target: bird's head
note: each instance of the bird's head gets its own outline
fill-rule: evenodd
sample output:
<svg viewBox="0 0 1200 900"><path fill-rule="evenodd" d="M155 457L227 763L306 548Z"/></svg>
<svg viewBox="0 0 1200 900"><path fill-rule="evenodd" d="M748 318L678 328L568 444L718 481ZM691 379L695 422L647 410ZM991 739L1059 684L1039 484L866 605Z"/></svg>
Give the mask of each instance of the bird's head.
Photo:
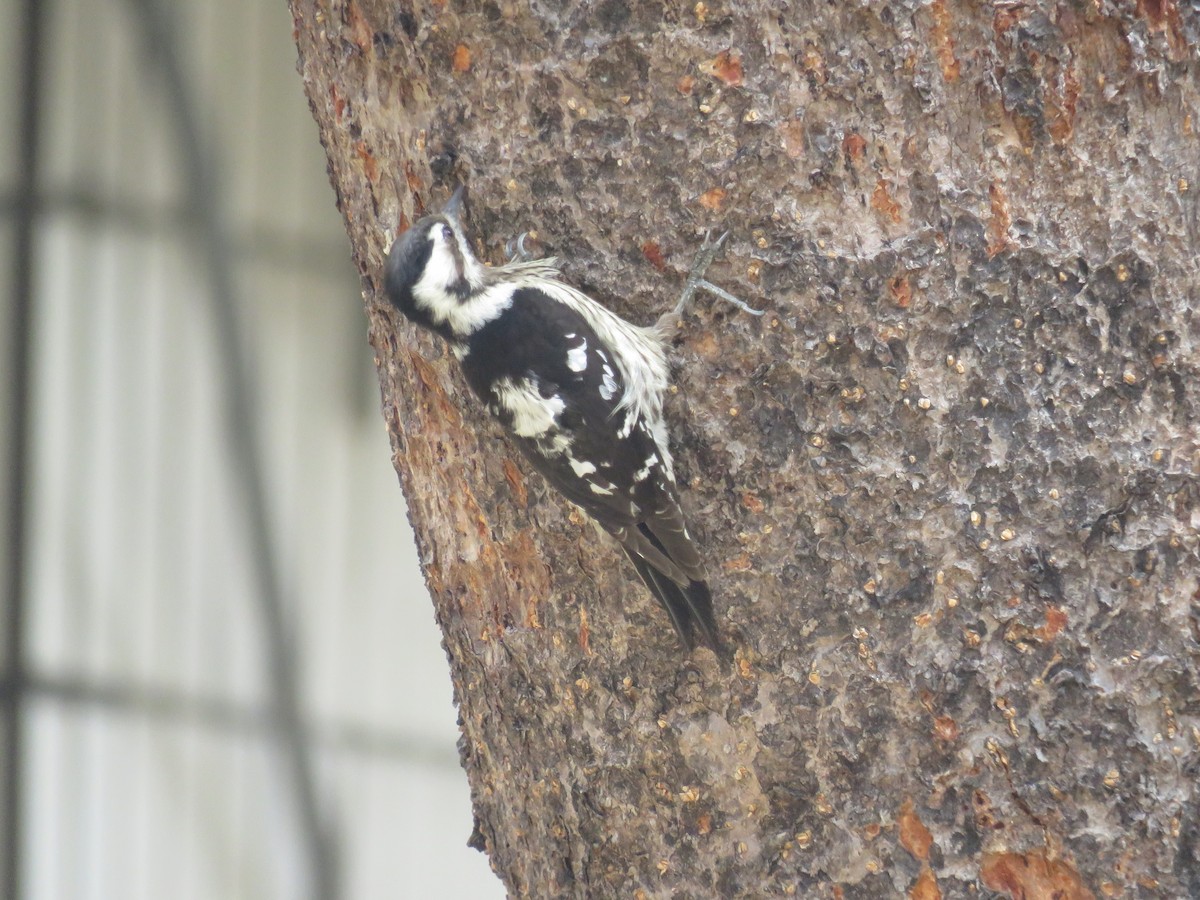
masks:
<svg viewBox="0 0 1200 900"><path fill-rule="evenodd" d="M485 267L474 257L461 220L465 199L465 187L459 186L440 213L422 218L396 239L389 253L385 268L385 291L389 301L411 320L450 339L461 338L459 322L465 309L484 287L486 276Z"/></svg>

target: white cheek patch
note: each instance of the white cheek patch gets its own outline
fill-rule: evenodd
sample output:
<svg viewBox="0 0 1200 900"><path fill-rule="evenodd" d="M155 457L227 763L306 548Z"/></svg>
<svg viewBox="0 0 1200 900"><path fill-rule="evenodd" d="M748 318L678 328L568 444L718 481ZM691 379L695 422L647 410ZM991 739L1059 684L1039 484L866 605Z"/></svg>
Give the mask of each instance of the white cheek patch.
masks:
<svg viewBox="0 0 1200 900"><path fill-rule="evenodd" d="M444 320L452 310L452 305L458 305L458 298L449 292L450 286L458 283L461 277L457 260L446 243L435 239L431 254L420 279L413 287L413 294L419 305L424 307L440 320Z"/></svg>
<svg viewBox="0 0 1200 900"><path fill-rule="evenodd" d="M413 296L418 306L428 311L435 323L448 325L456 335L467 336L497 317L510 306L515 288L511 285L497 284L481 290L483 279L483 268L470 254L462 238L455 238L459 252L455 254L453 246L443 238L434 237L430 257L420 279L412 288ZM466 297L460 295L465 282L470 292Z"/></svg>
<svg viewBox="0 0 1200 900"><path fill-rule="evenodd" d="M574 372L583 372L587 366L587 352L588 346L586 340L583 340L579 346L569 349L567 355L567 368Z"/></svg>
<svg viewBox="0 0 1200 900"><path fill-rule="evenodd" d="M521 437L534 438L541 436L555 427L557 417L565 410L565 403L560 396L543 397L534 383L527 379L514 380L506 378L497 381L493 387L498 404L512 417L512 430Z"/></svg>
<svg viewBox="0 0 1200 900"><path fill-rule="evenodd" d="M481 327L497 318L511 306L514 289L511 285L497 284L476 293L465 300L441 288L424 288L424 278L413 288L413 294L419 306L428 310L435 322L448 324L454 335L465 337L472 335Z"/></svg>
<svg viewBox="0 0 1200 900"><path fill-rule="evenodd" d="M453 234L453 238L458 246L464 267L463 276L468 282L473 290L478 290L484 284L484 267L475 257L465 235L460 228L455 228Z"/></svg>

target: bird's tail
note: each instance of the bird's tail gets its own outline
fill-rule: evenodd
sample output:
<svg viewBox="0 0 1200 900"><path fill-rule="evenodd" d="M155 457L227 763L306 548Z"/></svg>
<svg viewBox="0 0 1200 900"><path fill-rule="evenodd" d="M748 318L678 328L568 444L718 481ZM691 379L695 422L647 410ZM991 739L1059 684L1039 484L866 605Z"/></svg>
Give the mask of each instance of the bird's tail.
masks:
<svg viewBox="0 0 1200 900"><path fill-rule="evenodd" d="M639 576L668 614L677 633L689 651L695 648L697 641L708 647L720 657L723 651L718 638L712 596L707 583L703 581L691 581L685 589L652 567L638 556L627 551L628 556Z"/></svg>

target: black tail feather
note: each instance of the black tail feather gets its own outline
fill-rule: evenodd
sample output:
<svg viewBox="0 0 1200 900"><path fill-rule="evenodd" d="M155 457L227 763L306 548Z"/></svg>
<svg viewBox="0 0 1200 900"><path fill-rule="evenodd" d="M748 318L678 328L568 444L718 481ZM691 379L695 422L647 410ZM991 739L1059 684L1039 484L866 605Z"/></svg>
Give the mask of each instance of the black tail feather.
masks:
<svg viewBox="0 0 1200 900"><path fill-rule="evenodd" d="M705 581L693 581L684 589L630 552L629 557L639 575L669 616L679 636L689 651L695 648L697 639L720 657L722 650L718 637L711 593Z"/></svg>
<svg viewBox="0 0 1200 900"><path fill-rule="evenodd" d="M722 651L717 631L712 595L706 581L691 581L688 587L682 592L693 615L693 621L702 642L720 656Z"/></svg>

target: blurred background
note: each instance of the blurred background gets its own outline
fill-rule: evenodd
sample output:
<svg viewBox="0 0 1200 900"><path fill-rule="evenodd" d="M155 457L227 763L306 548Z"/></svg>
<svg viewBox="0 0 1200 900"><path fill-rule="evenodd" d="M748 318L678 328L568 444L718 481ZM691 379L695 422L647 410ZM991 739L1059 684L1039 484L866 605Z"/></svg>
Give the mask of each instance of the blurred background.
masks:
<svg viewBox="0 0 1200 900"><path fill-rule="evenodd" d="M472 821L445 658L419 571L383 425L357 279L298 74L285 0L0 0L0 497L5 523L0 553L0 890L7 898L250 898L501 897L504 893L481 854L466 847Z"/></svg>

